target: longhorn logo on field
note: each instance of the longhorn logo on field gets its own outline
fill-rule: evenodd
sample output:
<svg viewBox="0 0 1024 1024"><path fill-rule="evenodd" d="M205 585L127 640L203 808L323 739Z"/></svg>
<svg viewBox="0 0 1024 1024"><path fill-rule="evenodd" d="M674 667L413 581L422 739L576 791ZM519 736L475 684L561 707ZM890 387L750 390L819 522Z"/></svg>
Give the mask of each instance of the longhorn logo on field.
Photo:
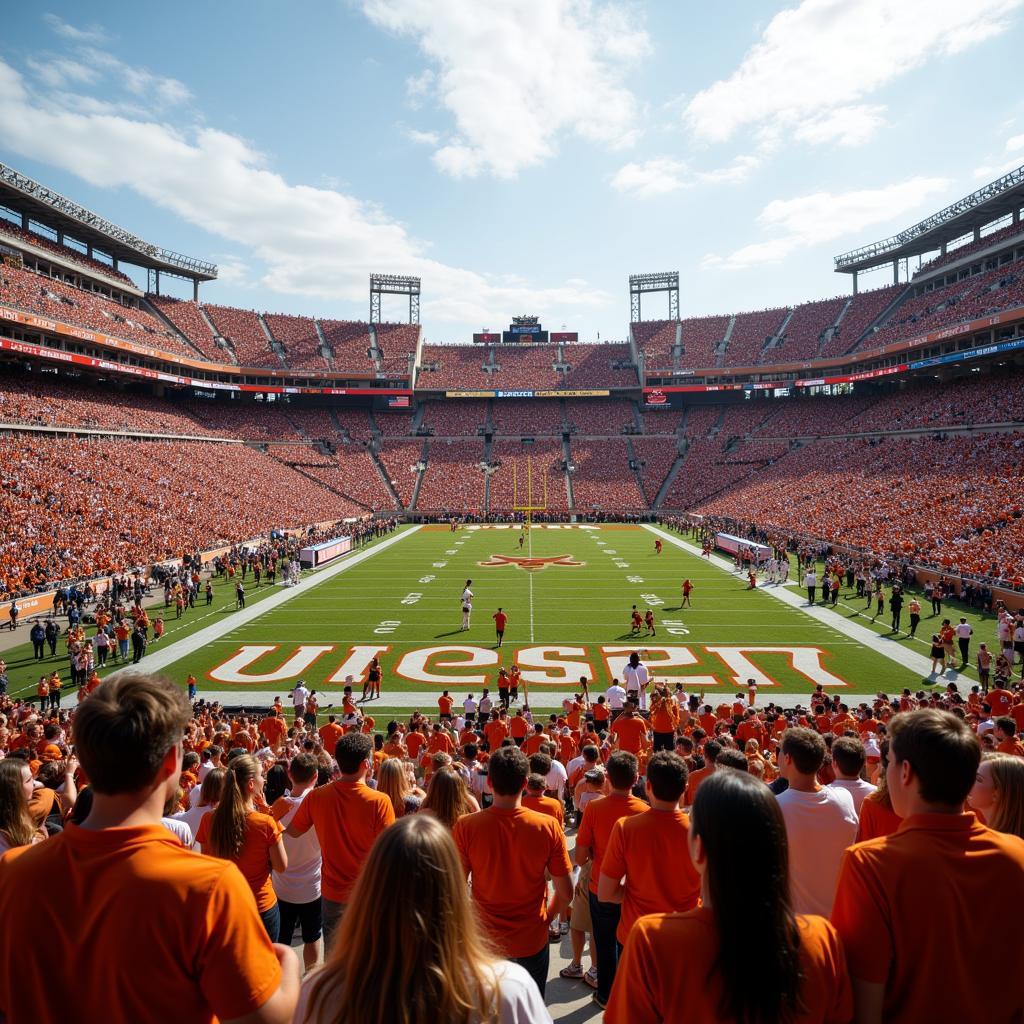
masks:
<svg viewBox="0 0 1024 1024"><path fill-rule="evenodd" d="M519 556L508 556L492 554L487 561L478 562L478 566L491 567L513 565L531 572L540 570L549 565L580 567L586 563L575 560L572 556L567 554L556 556L543 557Z"/></svg>

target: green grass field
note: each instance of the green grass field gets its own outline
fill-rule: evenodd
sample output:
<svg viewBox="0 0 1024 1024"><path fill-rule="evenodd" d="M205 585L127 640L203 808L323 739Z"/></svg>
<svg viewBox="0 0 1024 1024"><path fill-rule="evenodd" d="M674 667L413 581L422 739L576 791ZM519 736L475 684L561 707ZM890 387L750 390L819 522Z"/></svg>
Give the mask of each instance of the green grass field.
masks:
<svg viewBox="0 0 1024 1024"><path fill-rule="evenodd" d="M518 529L425 527L243 624L226 585L219 585L213 609L197 608L181 621L168 620L168 636L143 661L182 682L190 672L199 679L200 695L252 706L286 694L298 677L337 706L346 675L353 675L357 697L369 657L378 652L384 669L383 694L372 713L406 713L414 704L431 711L444 687L459 700L486 685L494 691L498 668L519 662L534 708L553 708L587 674L594 697L608 685L632 649L640 650L656 678L713 696L734 694L750 675L758 676L761 699L809 694L818 680L851 696L921 686L920 666L899 664L879 652L885 644L925 656L933 625L928 607L917 639L887 637L888 621L863 616L864 603L844 593L838 608L821 622L761 590L747 591L745 581L668 542L657 556L651 531L635 526L611 525L599 527L533 527L521 551ZM14 691L31 692L38 670L25 648L8 653ZM655 611L656 637L632 635L629 624L631 605ZM474 594L472 628L461 631L460 593L470 577ZM492 614L500 605L509 617L503 648L496 650ZM187 637L210 625L219 625L221 636L191 645ZM695 584L691 607L680 610L680 583L686 576ZM977 641L990 639L992 625L972 614ZM873 631L856 640L840 631L847 620ZM278 587L251 594L251 609L282 589ZM532 570L514 562L522 557L540 560ZM958 681L969 686L974 673L968 672Z"/></svg>

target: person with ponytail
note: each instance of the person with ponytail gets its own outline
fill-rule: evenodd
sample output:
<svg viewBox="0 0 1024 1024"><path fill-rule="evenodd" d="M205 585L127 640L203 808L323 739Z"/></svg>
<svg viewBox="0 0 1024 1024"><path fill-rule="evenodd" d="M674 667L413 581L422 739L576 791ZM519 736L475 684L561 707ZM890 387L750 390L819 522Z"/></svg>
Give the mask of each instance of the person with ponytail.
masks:
<svg viewBox="0 0 1024 1024"><path fill-rule="evenodd" d="M699 789L690 814L689 842L691 859L701 878L701 907L686 912L643 916L632 927L619 965L605 1017L606 1024L643 1024L681 1020L732 1022L740 1024L847 1024L853 1017L852 994L842 945L833 926L823 917L793 914L791 900L786 825L776 798L764 784L744 772L719 771L708 777Z"/></svg>
<svg viewBox="0 0 1024 1024"><path fill-rule="evenodd" d="M306 977L294 1018L295 1024L500 1024L552 1024L534 980L521 965L497 957L485 942L473 912L458 851L449 829L430 813L405 816L378 835L353 889L334 942L321 969Z"/></svg>
<svg viewBox="0 0 1024 1024"><path fill-rule="evenodd" d="M969 807L982 815L986 824L996 831L1024 838L1024 757L997 753L984 755L978 768L976 779L968 800Z"/></svg>
<svg viewBox="0 0 1024 1024"><path fill-rule="evenodd" d="M262 773L259 761L250 754L241 754L233 758L228 765L220 800L216 809L203 816L195 843L204 853L235 862L254 894L258 911L271 941L276 943L280 927L280 910L272 882L272 871L284 872L287 867L287 856L281 837L283 829L272 816L255 811L256 793L262 788Z"/></svg>

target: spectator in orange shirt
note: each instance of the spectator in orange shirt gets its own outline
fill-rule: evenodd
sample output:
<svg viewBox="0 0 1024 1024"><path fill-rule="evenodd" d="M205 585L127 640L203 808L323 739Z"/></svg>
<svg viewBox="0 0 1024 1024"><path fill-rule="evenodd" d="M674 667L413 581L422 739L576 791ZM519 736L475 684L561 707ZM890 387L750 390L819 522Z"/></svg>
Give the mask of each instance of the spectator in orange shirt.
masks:
<svg viewBox="0 0 1024 1024"><path fill-rule="evenodd" d="M969 798L970 807L984 816L984 820L993 830L1024 838L1024 759L1003 754L986 754L978 767L976 779Z"/></svg>
<svg viewBox="0 0 1024 1024"><path fill-rule="evenodd" d="M622 912L616 934L619 944L623 946L636 919L646 914L689 910L696 906L700 893L700 880L691 861L688 842L689 818L678 806L687 786L688 773L684 760L674 753L663 750L650 758L644 787L651 809L643 814L618 821L613 828L602 864L598 888L599 901L622 903ZM663 870L666 864L673 865L670 871Z"/></svg>
<svg viewBox="0 0 1024 1024"><path fill-rule="evenodd" d="M529 770L529 761L519 749L510 745L490 754L488 784L495 798L491 807L459 819L453 830L466 875L471 877L473 899L484 929L500 952L526 969L544 995L549 962L548 925L570 902L572 895L571 868L564 836L555 819L523 808L521 801ZM551 875L555 894L548 901L545 871Z"/></svg>
<svg viewBox="0 0 1024 1024"><path fill-rule="evenodd" d="M613 723L610 730L610 735L617 743L619 749L638 755L644 746L648 731L646 722L636 714L636 703L627 700L622 714Z"/></svg>
<svg viewBox="0 0 1024 1024"><path fill-rule="evenodd" d="M358 874L377 836L395 821L394 809L388 797L369 788L364 781L372 766L373 742L367 735L355 731L339 738L334 755L342 775L334 783L313 790L303 802L287 830L287 835L298 838L314 826L322 853L322 888L325 949L329 948L334 931L345 910Z"/></svg>
<svg viewBox="0 0 1024 1024"><path fill-rule="evenodd" d="M935 708L897 714L889 724L891 743L887 777L894 810L904 819L898 831L888 837L854 845L844 855L832 918L846 948L858 1022L915 1022L934 1020L969 1022L1012 1021L1024 1015L1024 942L1003 943L999 971L1007 983L977 988L977 964L991 948L991 921L976 912L996 893L1004 906L1020 906L1024 900L1024 840L989 829L963 807L975 781L980 759L979 740L962 719ZM950 956L949 940L954 935L958 954Z"/></svg>
<svg viewBox="0 0 1024 1024"><path fill-rule="evenodd" d="M276 943L280 929L280 910L272 882L271 871L284 872L288 867L287 855L281 837L282 829L271 815L257 812L253 801L258 791L262 799L262 769L259 761L250 754L240 754L229 762L220 801L216 809L206 814L200 822L196 843L209 854L233 861L238 866L253 892L257 908L271 941Z"/></svg>
<svg viewBox="0 0 1024 1024"><path fill-rule="evenodd" d="M606 1024L658 1024L663 1021L787 1021L793 1024L847 1024L852 1014L850 987L840 942L834 928L822 917L794 915L788 896L788 862L785 826L775 797L762 783L740 772L721 771L702 786L693 809L688 843L693 864L700 877L702 906L682 913L660 913L640 918L629 933L605 1018ZM764 941L755 958L750 955L750 935ZM625 824L642 823L648 813ZM761 894L751 902L750 892Z"/></svg>
<svg viewBox="0 0 1024 1024"><path fill-rule="evenodd" d="M318 730L319 735L325 751L328 756L333 758L336 744L345 731L337 724L336 715L329 715L327 723Z"/></svg>
<svg viewBox="0 0 1024 1024"><path fill-rule="evenodd" d="M996 719L994 733L997 744L996 749L997 753L1020 757L1024 757L1024 746L1016 737L1016 723L1012 717L1005 715Z"/></svg>
<svg viewBox="0 0 1024 1024"><path fill-rule="evenodd" d="M260 723L258 732L265 737L272 750L276 752L280 749L282 743L287 734L287 726L284 720L280 717L276 708L271 708L269 714Z"/></svg>
<svg viewBox="0 0 1024 1024"><path fill-rule="evenodd" d="M75 748L90 782L93 806L81 826L69 822L62 833L42 843L8 853L0 870L0 899L7 925L0 933L0 1010L7 1020L57 1024L73 1019L120 1020L157 1024L167 1019L170 998L176 1019L213 1024L214 1019L283 1024L291 1020L298 993L298 961L290 949L270 943L245 880L234 864L187 851L161 823L164 807L175 791L181 768L181 739L192 712L182 689L168 681L126 671L109 680L76 710ZM85 928L95 949L105 951L81 971L53 971L53 962L73 963L79 955ZM22 940L27 929L44 929L52 961Z"/></svg>
<svg viewBox="0 0 1024 1024"><path fill-rule="evenodd" d="M715 772L715 762L722 749L721 744L716 740L709 740L704 744L703 751L705 767L693 771L689 775L683 802L684 806L692 806L701 783Z"/></svg>
<svg viewBox="0 0 1024 1024"><path fill-rule="evenodd" d="M522 799L522 806L531 810L554 817L564 831L564 806L560 801L552 797L545 796L546 780L544 776L536 773L532 773L528 776L527 785L527 790Z"/></svg>
<svg viewBox="0 0 1024 1024"><path fill-rule="evenodd" d="M646 812L649 806L631 793L638 779L638 763L635 756L625 751L616 751L610 755L606 766L610 790L609 795L590 802L585 808L578 832L574 854L576 862L581 868L581 882L586 875L588 888L587 895L592 925L593 952L597 967L598 983L593 999L603 1008L607 1003L614 978L618 956L615 935L621 914L621 904L599 901L598 887L602 863L614 825L621 819ZM582 941L576 940L582 953Z"/></svg>

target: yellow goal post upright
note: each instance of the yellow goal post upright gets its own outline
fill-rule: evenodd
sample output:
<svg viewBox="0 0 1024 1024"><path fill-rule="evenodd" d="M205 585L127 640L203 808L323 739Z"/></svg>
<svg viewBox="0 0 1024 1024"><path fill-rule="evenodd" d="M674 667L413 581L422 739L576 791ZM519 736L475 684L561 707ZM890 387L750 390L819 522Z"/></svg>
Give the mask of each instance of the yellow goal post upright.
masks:
<svg viewBox="0 0 1024 1024"><path fill-rule="evenodd" d="M532 473L532 455L527 455L525 494L521 500L516 463L513 463L513 511L524 513L527 530L531 527L533 512L546 512L548 507L547 494L547 473L543 473L542 504L536 502L542 496L538 494L535 500Z"/></svg>

